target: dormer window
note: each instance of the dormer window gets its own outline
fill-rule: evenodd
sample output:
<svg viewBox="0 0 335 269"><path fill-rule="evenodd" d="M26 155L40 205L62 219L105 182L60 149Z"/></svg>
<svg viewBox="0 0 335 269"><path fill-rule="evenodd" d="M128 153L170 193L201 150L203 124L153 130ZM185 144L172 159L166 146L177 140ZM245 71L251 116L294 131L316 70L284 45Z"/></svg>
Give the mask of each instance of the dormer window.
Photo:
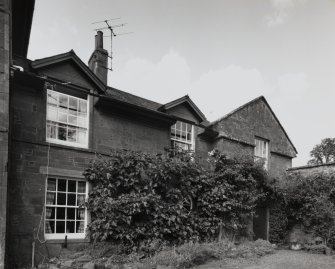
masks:
<svg viewBox="0 0 335 269"><path fill-rule="evenodd" d="M47 92L47 102L46 141L49 142L71 146L86 148L88 147L88 100L61 93L48 89Z"/></svg>
<svg viewBox="0 0 335 269"><path fill-rule="evenodd" d="M255 160L259 160L260 159L264 161L264 168L267 169L268 169L268 141L265 140L260 138L255 138L255 151L254 156L255 154Z"/></svg>
<svg viewBox="0 0 335 269"><path fill-rule="evenodd" d="M178 121L173 125L171 129L171 144L172 148L177 149L179 149L187 151L193 151L194 149L194 127L192 124L180 121Z"/></svg>

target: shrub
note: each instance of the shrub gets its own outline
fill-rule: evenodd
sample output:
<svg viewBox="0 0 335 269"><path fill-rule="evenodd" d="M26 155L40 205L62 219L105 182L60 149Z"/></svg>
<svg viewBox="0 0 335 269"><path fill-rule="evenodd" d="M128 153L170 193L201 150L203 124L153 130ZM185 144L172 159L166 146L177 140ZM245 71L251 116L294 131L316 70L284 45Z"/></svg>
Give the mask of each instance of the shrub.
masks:
<svg viewBox="0 0 335 269"><path fill-rule="evenodd" d="M321 237L327 241L329 241L335 237L335 176L330 174L321 173L323 172L305 176L299 173L289 174L285 179L281 181L278 190L281 197L282 209L283 207L281 214L285 213L286 217L284 218L286 223L283 223L283 228L285 227L287 231L295 224L302 224L306 232ZM276 237L280 238L283 237L279 234L285 229L278 229Z"/></svg>
<svg viewBox="0 0 335 269"><path fill-rule="evenodd" d="M278 197L277 201L270 207L270 211L269 226L270 229L269 234L269 238L270 242L278 244L280 244L284 243L288 236L288 226L289 228L288 217L286 211L286 207L285 203L282 199Z"/></svg>
<svg viewBox="0 0 335 269"><path fill-rule="evenodd" d="M147 249L150 254L150 244L155 240L172 244L181 244L192 240L197 241L211 240L218 235L218 226L237 233L246 227L247 219L253 215L256 205L267 198L270 188L266 173L260 164L254 163L253 158L230 159L216 151L211 154L213 170L205 170L191 155L182 153L161 155L152 155L143 153L126 151L114 151L109 158L97 158L85 171L85 177L91 182L93 187L89 194L87 206L91 213L91 221L87 228L91 237L96 241L110 240L116 243L122 243L130 249Z"/></svg>

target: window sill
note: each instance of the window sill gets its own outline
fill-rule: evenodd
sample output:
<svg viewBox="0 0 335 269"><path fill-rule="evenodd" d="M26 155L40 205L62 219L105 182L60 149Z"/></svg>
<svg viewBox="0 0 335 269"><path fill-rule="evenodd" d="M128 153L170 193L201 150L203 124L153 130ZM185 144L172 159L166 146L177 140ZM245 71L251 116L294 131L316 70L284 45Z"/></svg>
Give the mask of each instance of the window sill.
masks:
<svg viewBox="0 0 335 269"><path fill-rule="evenodd" d="M83 144L73 143L65 141L55 139L47 138L46 141L46 143L51 143L49 144L64 146L68 147L84 149L88 149L88 144Z"/></svg>
<svg viewBox="0 0 335 269"><path fill-rule="evenodd" d="M79 238L75 239L67 239L67 242L70 243L89 243L92 241L88 238L77 239ZM46 239L46 243L51 244L56 244L65 243L65 239Z"/></svg>

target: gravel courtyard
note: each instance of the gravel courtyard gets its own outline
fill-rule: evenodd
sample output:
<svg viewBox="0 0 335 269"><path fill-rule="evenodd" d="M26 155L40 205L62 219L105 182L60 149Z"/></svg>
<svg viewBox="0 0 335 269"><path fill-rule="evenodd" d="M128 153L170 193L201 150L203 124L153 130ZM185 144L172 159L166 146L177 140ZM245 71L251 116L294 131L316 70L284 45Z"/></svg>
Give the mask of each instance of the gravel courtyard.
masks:
<svg viewBox="0 0 335 269"><path fill-rule="evenodd" d="M300 251L278 250L275 254L269 255L264 257L257 261L247 260L243 260L217 261L200 266L195 269L214 269L218 268L229 269L335 269L335 256L330 256L315 254L311 254L304 252Z"/></svg>

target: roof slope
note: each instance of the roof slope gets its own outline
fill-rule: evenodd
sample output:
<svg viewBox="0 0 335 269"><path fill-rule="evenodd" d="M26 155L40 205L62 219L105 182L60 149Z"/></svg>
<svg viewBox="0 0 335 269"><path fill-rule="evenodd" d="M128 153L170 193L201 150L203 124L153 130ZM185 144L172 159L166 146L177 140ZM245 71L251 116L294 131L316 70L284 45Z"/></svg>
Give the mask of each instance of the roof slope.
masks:
<svg viewBox="0 0 335 269"><path fill-rule="evenodd" d="M152 110L157 111L162 105L162 104L143 98L126 92L116 89L112 87L108 87L106 92L104 93L108 96L120 101L126 102L134 105Z"/></svg>
<svg viewBox="0 0 335 269"><path fill-rule="evenodd" d="M279 120L268 103L264 96L260 96L256 98L239 107L222 117L210 123L207 127L207 128L211 128L218 124L218 123L226 120L240 111L249 106L259 101L260 101L264 102L272 114L274 118L282 130L284 134L294 150L296 154L298 153L297 150L286 132Z"/></svg>

